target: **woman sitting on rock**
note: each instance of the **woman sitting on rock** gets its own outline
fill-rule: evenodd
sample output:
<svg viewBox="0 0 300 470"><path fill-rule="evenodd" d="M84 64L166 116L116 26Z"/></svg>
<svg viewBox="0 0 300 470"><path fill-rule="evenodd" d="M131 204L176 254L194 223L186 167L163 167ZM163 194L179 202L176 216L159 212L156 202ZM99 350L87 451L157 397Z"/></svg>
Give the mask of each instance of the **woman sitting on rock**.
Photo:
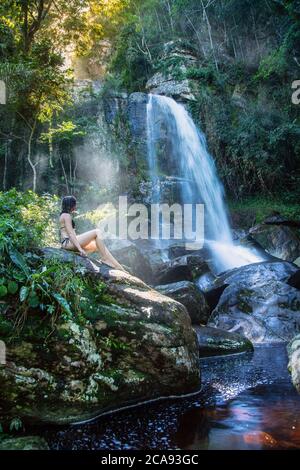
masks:
<svg viewBox="0 0 300 470"><path fill-rule="evenodd" d="M61 233L61 247L64 249L74 251L78 251L80 255L86 257L88 253L92 253L98 251L102 262L116 269L125 271L122 265L114 258L101 239L101 235L100 230L96 229L77 235L75 232L75 223L71 216L71 215L76 209L77 202L75 196L67 196L62 199L62 208L59 220Z"/></svg>

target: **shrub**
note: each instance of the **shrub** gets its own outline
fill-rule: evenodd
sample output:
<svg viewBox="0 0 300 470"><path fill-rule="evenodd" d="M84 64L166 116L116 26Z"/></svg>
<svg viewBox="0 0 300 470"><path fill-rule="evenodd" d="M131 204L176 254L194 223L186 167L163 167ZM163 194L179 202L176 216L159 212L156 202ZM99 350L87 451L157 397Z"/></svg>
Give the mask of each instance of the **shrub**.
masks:
<svg viewBox="0 0 300 470"><path fill-rule="evenodd" d="M71 263L62 263L55 259L46 259L40 256L38 249L46 245L53 244L56 232L54 216L58 210L58 197L48 195L40 196L30 191L21 194L14 189L4 193L0 193L0 296L0 310L1 322L9 321L14 318L14 325L22 325L27 316L38 313L42 315L50 315L53 323L60 315L63 319L74 318L80 323L85 322L86 315L90 309L95 307L99 301L105 302L105 283L96 282L84 273L82 268L76 266Z"/></svg>

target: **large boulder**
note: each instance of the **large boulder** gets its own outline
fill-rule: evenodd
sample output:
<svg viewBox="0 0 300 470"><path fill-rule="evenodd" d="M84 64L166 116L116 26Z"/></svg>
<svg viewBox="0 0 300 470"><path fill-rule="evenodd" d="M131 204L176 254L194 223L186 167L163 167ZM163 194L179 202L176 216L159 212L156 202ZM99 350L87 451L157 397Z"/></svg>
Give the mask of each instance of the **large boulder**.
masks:
<svg viewBox="0 0 300 470"><path fill-rule="evenodd" d="M214 284L215 291L219 288L220 299L209 320L208 325L218 327L227 331L241 333L254 342L278 342L291 340L300 330L300 291L288 284L289 279L297 272L297 267L287 262L264 262L241 267L230 271L217 278Z"/></svg>
<svg viewBox="0 0 300 470"><path fill-rule="evenodd" d="M202 357L237 353L253 351L253 345L248 339L243 336L238 334L225 331L218 328L209 327L205 326L195 326L194 328L196 332L199 346L199 355Z"/></svg>
<svg viewBox="0 0 300 470"><path fill-rule="evenodd" d="M157 273L154 272L155 285L164 284L185 280L192 281L194 280L210 270L206 261L206 256L202 253L189 254L167 261L161 268Z"/></svg>
<svg viewBox="0 0 300 470"><path fill-rule="evenodd" d="M180 282L172 283L164 285L160 285L156 286L156 290L165 295L172 298L181 303L186 307L189 314L191 318L192 324L206 324L210 313L209 309L204 296L194 283L187 281L182 281Z"/></svg>
<svg viewBox="0 0 300 470"><path fill-rule="evenodd" d="M126 267L128 267L133 274L141 279L146 282L151 283L153 278L152 268L150 263L148 259L141 251L136 244L128 240L118 239L111 239L106 241L106 244L112 253L118 261Z"/></svg>
<svg viewBox="0 0 300 470"><path fill-rule="evenodd" d="M172 240L161 240L141 239L135 241L136 248L140 251L151 267L153 284L158 284L161 278L167 279L164 283L174 282L172 280L177 280L178 266L183 266L183 272L178 280L183 280L195 277L197 277L197 272L203 272L203 266L205 271L208 269L206 261L209 261L209 253L205 250L189 250L185 242L182 240L170 239ZM191 269L184 269L188 264ZM193 270L193 266L198 266L198 269Z"/></svg>
<svg viewBox="0 0 300 470"><path fill-rule="evenodd" d="M288 345L288 351L289 361L288 368L291 374L292 381L298 392L300 393L300 334L297 334Z"/></svg>
<svg viewBox="0 0 300 470"><path fill-rule="evenodd" d="M184 306L152 289L139 279L123 272L64 250L48 248L39 253L43 257L57 259L57 263L69 263L84 276L88 276L101 292L105 289L103 300L94 300L90 306L90 311L86 311L79 318L67 316L54 319L35 308L34 314L29 314L19 334L14 329L14 320L6 315L7 307L0 310L0 338L7 342L7 364L0 368L0 413L32 420L56 423L74 423L95 417L106 411L143 401L171 395L178 395L196 391L200 381L196 335L191 326L190 318Z"/></svg>
<svg viewBox="0 0 300 470"><path fill-rule="evenodd" d="M277 218L268 218L264 223L256 225L256 226L250 229L249 233L253 239L261 245L268 253L281 259L293 262L300 256L300 229L292 225L288 225L288 222Z"/></svg>

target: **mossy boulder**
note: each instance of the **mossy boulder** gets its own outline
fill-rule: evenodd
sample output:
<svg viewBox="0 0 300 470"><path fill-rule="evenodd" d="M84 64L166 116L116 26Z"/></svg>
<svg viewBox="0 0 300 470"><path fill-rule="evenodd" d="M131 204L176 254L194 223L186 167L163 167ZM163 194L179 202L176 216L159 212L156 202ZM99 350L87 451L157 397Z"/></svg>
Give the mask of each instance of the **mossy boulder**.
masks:
<svg viewBox="0 0 300 470"><path fill-rule="evenodd" d="M184 306L152 289L139 279L121 271L112 269L103 264L64 250L48 248L39 254L43 257L55 258L62 263L71 263L81 268L83 275L92 276L94 283L106 283L106 302L92 303L88 312L84 312L84 318L53 319L36 309L34 316L30 314L18 332L6 317L5 309L0 312L0 339L4 338L7 348L7 364L0 367L0 414L20 417L31 421L59 423L72 423L90 419L103 413L126 405L166 396L184 394L196 391L200 384L197 340L188 314Z"/></svg>
<svg viewBox="0 0 300 470"><path fill-rule="evenodd" d="M50 450L48 445L46 441L42 438L37 436L28 436L24 437L9 438L0 440L0 451L6 450L11 451L19 451L30 450L28 451L37 450Z"/></svg>
<svg viewBox="0 0 300 470"><path fill-rule="evenodd" d="M209 268L207 262L207 254L204 250L194 254L188 254L166 261L161 267L159 272L155 273L156 285L166 284L181 281L191 281L195 280L203 274L209 272Z"/></svg>
<svg viewBox="0 0 300 470"><path fill-rule="evenodd" d="M216 328L204 326L195 326L194 328L196 332L199 346L199 353L201 357L220 355L240 353L243 352L249 352L253 351L253 344L245 337L236 333L232 333Z"/></svg>

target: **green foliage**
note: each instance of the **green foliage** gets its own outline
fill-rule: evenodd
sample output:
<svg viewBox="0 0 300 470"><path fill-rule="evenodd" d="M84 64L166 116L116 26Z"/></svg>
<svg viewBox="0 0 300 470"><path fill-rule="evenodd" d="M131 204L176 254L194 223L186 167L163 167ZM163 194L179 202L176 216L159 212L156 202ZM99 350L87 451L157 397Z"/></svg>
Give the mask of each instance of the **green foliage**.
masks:
<svg viewBox="0 0 300 470"><path fill-rule="evenodd" d="M53 217L57 214L58 208L58 197L47 195L39 196L31 191L21 193L12 188L9 192L0 192L0 253L3 255L9 255L12 262L21 270L25 270L24 260L20 253L38 247L54 243L56 236L56 225Z"/></svg>
<svg viewBox="0 0 300 470"><path fill-rule="evenodd" d="M229 204L230 212L235 213L253 214L255 218L252 222L254 224L260 223L269 215L274 212L278 212L289 220L300 220L300 210L299 205L295 201L285 201L279 198L274 198L270 197L268 198L260 196L253 196L251 197L245 198L241 201L229 200Z"/></svg>
<svg viewBox="0 0 300 470"><path fill-rule="evenodd" d="M15 431L19 431L23 429L23 424L22 420L18 417L16 417L12 419L10 423L9 430L11 432Z"/></svg>
<svg viewBox="0 0 300 470"><path fill-rule="evenodd" d="M115 89L124 89L130 92L144 90L145 84L151 70L151 65L149 56L138 48L137 45L141 40L141 35L135 24L130 24L125 26L117 37L115 45L114 53L111 60L110 70L115 73L115 77L109 79L109 84L113 85Z"/></svg>
<svg viewBox="0 0 300 470"><path fill-rule="evenodd" d="M0 193L0 252L1 256L0 267L0 298L9 305L14 317L25 317L36 312L45 315L49 315L53 322L59 317L66 319L75 319L80 323L85 323L89 311L97 306L99 302L105 303L110 301L105 292L105 284L94 280L88 276L82 267L78 267L72 263L62 263L55 258L45 259L38 255L37 249L46 245L53 244L55 232L54 217L57 213L57 198L48 196L37 196L34 192L20 193L15 190L11 190L6 193Z"/></svg>

